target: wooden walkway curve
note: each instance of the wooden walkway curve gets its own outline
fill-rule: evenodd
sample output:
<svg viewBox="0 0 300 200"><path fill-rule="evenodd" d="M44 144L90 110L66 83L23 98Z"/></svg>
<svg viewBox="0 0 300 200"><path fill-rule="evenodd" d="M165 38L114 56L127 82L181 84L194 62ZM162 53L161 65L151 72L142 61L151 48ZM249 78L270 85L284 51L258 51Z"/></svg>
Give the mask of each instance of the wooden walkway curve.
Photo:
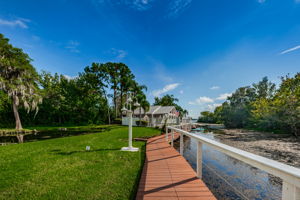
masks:
<svg viewBox="0 0 300 200"><path fill-rule="evenodd" d="M207 187L202 180L198 179L195 172L184 158L172 147L166 142L164 134L147 140L146 151L146 158L136 198L138 200L214 200L216 199Z"/></svg>

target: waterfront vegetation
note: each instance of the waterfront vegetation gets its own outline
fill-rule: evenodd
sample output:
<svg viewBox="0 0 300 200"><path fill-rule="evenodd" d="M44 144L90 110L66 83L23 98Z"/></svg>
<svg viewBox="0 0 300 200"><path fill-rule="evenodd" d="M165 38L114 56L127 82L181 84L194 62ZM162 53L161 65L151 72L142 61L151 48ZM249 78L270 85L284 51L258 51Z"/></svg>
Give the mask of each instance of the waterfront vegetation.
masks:
<svg viewBox="0 0 300 200"><path fill-rule="evenodd" d="M138 185L139 177L143 164L145 152L145 142L133 142L134 146L138 147L142 150L138 153L120 152L121 147L127 146L128 136L126 127L118 126L88 126L86 127L73 127L71 128L89 131L90 128L108 128L109 130L97 133L32 142L15 145L4 146L0 147L0 199L133 199ZM134 137L148 137L160 134L160 130L149 128L137 127L133 129ZM90 152L85 150L85 146L91 146ZM32 127L38 129L38 127Z"/></svg>
<svg viewBox="0 0 300 200"><path fill-rule="evenodd" d="M125 100L129 93L133 94L134 101L138 101L145 110L150 106L144 93L147 87L138 83L135 78L129 67L122 63L93 63L89 66L85 67L83 72L81 72L75 77L68 77L60 74L43 71L39 74L31 64L31 58L20 49L12 46L7 38L0 34L0 127L14 127L18 130L22 129L23 125L28 126L45 125L43 126L56 125L68 125L105 124L109 124L119 120L121 113L121 108L126 104Z"/></svg>
<svg viewBox="0 0 300 200"><path fill-rule="evenodd" d="M140 151L135 153L120 151L121 147L128 146L128 128L120 126L121 108L128 105L126 101L130 93L133 100L131 107L135 110L134 103L138 102L145 111L150 105L146 98L145 92L147 87L137 82L129 67L122 63L92 63L75 77L69 77L57 73L53 74L45 71L38 73L31 63L31 58L21 49L12 46L7 38L0 34L0 163L0 199L134 199L144 161L145 151L145 142L133 142L134 147L139 147ZM133 130L133 137L149 137L161 134L161 130L136 126ZM178 105L174 103L179 100L172 96L167 96L156 100L156 105ZM90 146L91 150L86 151L86 146ZM18 142L23 144L13 145Z"/></svg>
<svg viewBox="0 0 300 200"><path fill-rule="evenodd" d="M10 128L14 127L20 134L23 126L66 126L96 124L107 124L120 123L122 114L121 109L127 105L126 101L130 93L133 99L132 106L135 110L134 103L139 102L141 108L147 111L150 106L145 94L147 87L137 82L134 75L128 66L123 63L93 63L87 67L75 77L68 77L57 73L53 74L45 71L38 73L32 65L30 57L20 49L12 46L7 38L0 34L0 128ZM155 105L168 106L175 106L182 116L188 112L175 103L179 100L172 95L165 95L167 96L155 99Z"/></svg>
<svg viewBox="0 0 300 200"><path fill-rule="evenodd" d="M251 86L242 87L237 89L222 105L218 107L212 112L206 111L201 113L198 122L220 123L224 123L227 128L248 128L266 131L269 131L281 133L288 133L292 134L296 137L300 135L300 73L297 73L294 77L286 76L281 78L281 82L278 88L274 83L269 81L267 77L263 78L260 82L255 83Z"/></svg>

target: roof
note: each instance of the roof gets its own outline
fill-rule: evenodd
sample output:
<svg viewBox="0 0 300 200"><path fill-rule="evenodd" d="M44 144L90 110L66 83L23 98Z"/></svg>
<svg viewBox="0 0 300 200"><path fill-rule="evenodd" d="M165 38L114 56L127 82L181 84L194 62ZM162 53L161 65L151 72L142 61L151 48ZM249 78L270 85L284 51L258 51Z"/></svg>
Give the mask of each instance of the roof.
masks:
<svg viewBox="0 0 300 200"><path fill-rule="evenodd" d="M157 111L156 110L154 114L161 114L170 113L174 108L175 110L175 106L161 106Z"/></svg>
<svg viewBox="0 0 300 200"><path fill-rule="evenodd" d="M150 106L149 110L145 113L148 114L165 114L170 113L174 108L175 110L175 106ZM138 108L134 110L134 114L136 115L140 114L140 109L141 109L141 114L144 114L144 110L145 109L141 108Z"/></svg>

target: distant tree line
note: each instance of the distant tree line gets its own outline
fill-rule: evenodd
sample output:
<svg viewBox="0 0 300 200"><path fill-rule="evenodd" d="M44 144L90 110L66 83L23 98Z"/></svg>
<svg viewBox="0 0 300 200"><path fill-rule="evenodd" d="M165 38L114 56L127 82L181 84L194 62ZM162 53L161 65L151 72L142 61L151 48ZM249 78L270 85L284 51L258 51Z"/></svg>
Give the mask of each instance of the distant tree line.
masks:
<svg viewBox="0 0 300 200"><path fill-rule="evenodd" d="M150 107L144 92L147 87L138 83L135 78L129 67L122 63L93 63L89 66L85 67L83 72L79 73L78 77L70 78L56 73L52 74L44 71L39 74L31 64L31 60L29 56L20 49L12 46L7 38L0 34L0 127L11 127L15 126L18 130L22 129L22 122L27 126L34 125L55 125L78 124L101 124L113 122L122 116L121 110L126 104L126 100L129 93L132 93L135 101L138 101L145 110Z"/></svg>
<svg viewBox="0 0 300 200"><path fill-rule="evenodd" d="M278 88L265 77L260 82L244 87L238 88L222 105L218 107L212 112L206 111L201 113L198 122L220 123L224 123L225 126L229 128L253 128L268 131L278 131L292 134L296 136L300 136L300 73L298 73L292 77L288 75L284 77L281 77L281 82Z"/></svg>

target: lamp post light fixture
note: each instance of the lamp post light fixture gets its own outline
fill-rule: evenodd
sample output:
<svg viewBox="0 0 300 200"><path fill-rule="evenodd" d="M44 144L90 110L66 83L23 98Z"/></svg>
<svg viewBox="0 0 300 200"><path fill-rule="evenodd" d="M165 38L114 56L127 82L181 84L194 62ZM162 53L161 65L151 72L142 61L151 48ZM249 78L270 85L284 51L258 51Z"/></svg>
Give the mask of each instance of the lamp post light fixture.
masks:
<svg viewBox="0 0 300 200"><path fill-rule="evenodd" d="M139 151L139 148L133 147L132 144L132 119L133 111L131 109L131 104L133 101L131 98L130 96L127 100L127 102L129 105L129 109L126 109L124 106L121 111L123 112L121 113L126 113L129 118L128 129L128 147L123 147L122 146L121 151L126 151L135 152ZM139 107L140 105L140 104L136 102L134 105L134 106Z"/></svg>

